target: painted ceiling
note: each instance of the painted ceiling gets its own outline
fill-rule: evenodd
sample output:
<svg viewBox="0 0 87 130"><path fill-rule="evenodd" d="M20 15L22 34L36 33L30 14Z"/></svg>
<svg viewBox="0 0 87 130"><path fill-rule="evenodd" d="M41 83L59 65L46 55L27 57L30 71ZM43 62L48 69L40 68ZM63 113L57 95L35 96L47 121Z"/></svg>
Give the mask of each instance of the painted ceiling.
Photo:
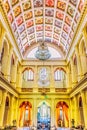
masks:
<svg viewBox="0 0 87 130"><path fill-rule="evenodd" d="M23 56L31 45L40 41L43 41L43 38L45 42L54 44L61 48L67 54L70 47L73 36L83 7L84 1L85 0L3 0L3 6L5 10L12 29L12 30L17 41L17 44L19 48L22 55Z"/></svg>

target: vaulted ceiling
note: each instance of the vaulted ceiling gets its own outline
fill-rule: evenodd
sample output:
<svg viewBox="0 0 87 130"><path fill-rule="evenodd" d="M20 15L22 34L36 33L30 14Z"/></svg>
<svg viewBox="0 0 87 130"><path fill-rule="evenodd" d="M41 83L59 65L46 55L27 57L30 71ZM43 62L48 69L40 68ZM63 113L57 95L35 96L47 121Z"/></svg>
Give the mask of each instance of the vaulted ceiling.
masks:
<svg viewBox="0 0 87 130"><path fill-rule="evenodd" d="M79 20L82 9L83 8L84 0L3 0L3 6L6 12L7 17L10 23L11 27L12 30L16 39L17 43L18 46L23 57L25 55L27 51L32 45L44 40L44 41L48 43L48 47L51 43L52 44L59 48L64 54L66 56L69 50L77 24L78 24L78 20Z"/></svg>

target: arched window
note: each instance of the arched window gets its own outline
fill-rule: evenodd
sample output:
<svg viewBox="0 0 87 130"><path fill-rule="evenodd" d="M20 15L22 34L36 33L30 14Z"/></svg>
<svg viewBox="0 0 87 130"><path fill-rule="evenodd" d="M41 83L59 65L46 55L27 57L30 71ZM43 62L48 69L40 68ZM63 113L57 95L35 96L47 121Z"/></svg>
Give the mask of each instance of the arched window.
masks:
<svg viewBox="0 0 87 130"><path fill-rule="evenodd" d="M27 81L31 81L34 80L34 73L32 69L26 69L23 73L23 79Z"/></svg>
<svg viewBox="0 0 87 130"><path fill-rule="evenodd" d="M54 73L54 77L55 81L61 81L65 79L65 72L61 69L56 69L56 71Z"/></svg>

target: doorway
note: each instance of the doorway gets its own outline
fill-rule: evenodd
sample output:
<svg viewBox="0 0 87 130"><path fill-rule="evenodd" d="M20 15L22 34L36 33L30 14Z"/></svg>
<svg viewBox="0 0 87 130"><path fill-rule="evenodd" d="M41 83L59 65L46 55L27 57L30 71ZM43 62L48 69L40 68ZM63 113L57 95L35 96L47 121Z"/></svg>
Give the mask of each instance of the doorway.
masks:
<svg viewBox="0 0 87 130"><path fill-rule="evenodd" d="M30 102L26 101L25 101L21 103L19 107L20 109L20 113L19 122L19 126L26 126L24 127L29 126L30 126L32 121L31 120L31 114L32 106Z"/></svg>
<svg viewBox="0 0 87 130"><path fill-rule="evenodd" d="M49 106L44 102L38 107L37 118L37 128L41 130L42 129L46 130L50 130L51 122L51 110Z"/></svg>
<svg viewBox="0 0 87 130"><path fill-rule="evenodd" d="M56 108L56 123L58 127L68 127L69 125L68 111L69 108L67 104L65 103L67 102L61 101L57 103Z"/></svg>

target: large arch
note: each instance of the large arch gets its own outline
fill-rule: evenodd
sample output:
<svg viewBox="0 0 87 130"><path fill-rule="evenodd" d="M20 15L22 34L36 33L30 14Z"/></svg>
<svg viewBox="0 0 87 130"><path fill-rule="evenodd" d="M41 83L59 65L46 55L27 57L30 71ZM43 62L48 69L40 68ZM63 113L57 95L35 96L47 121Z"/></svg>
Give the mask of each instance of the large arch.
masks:
<svg viewBox="0 0 87 130"><path fill-rule="evenodd" d="M19 126L30 126L32 121L31 122L31 118L32 104L28 101L24 101L20 104L19 108L20 112L19 117Z"/></svg>
<svg viewBox="0 0 87 130"><path fill-rule="evenodd" d="M37 127L38 129L42 129L47 128L45 129L50 129L51 125L51 108L49 103L45 101L43 101L39 103L37 110Z"/></svg>
<svg viewBox="0 0 87 130"><path fill-rule="evenodd" d="M48 46L53 48L59 52L62 58L63 60L64 58L65 53L62 49L62 46L59 46L53 43L46 43L47 45ZM38 43L33 43L32 46L29 46L24 54L24 58L26 58L29 52L35 48L38 47Z"/></svg>
<svg viewBox="0 0 87 130"><path fill-rule="evenodd" d="M60 127L68 127L69 125L68 111L69 107L65 101L59 101L56 105L56 125Z"/></svg>

